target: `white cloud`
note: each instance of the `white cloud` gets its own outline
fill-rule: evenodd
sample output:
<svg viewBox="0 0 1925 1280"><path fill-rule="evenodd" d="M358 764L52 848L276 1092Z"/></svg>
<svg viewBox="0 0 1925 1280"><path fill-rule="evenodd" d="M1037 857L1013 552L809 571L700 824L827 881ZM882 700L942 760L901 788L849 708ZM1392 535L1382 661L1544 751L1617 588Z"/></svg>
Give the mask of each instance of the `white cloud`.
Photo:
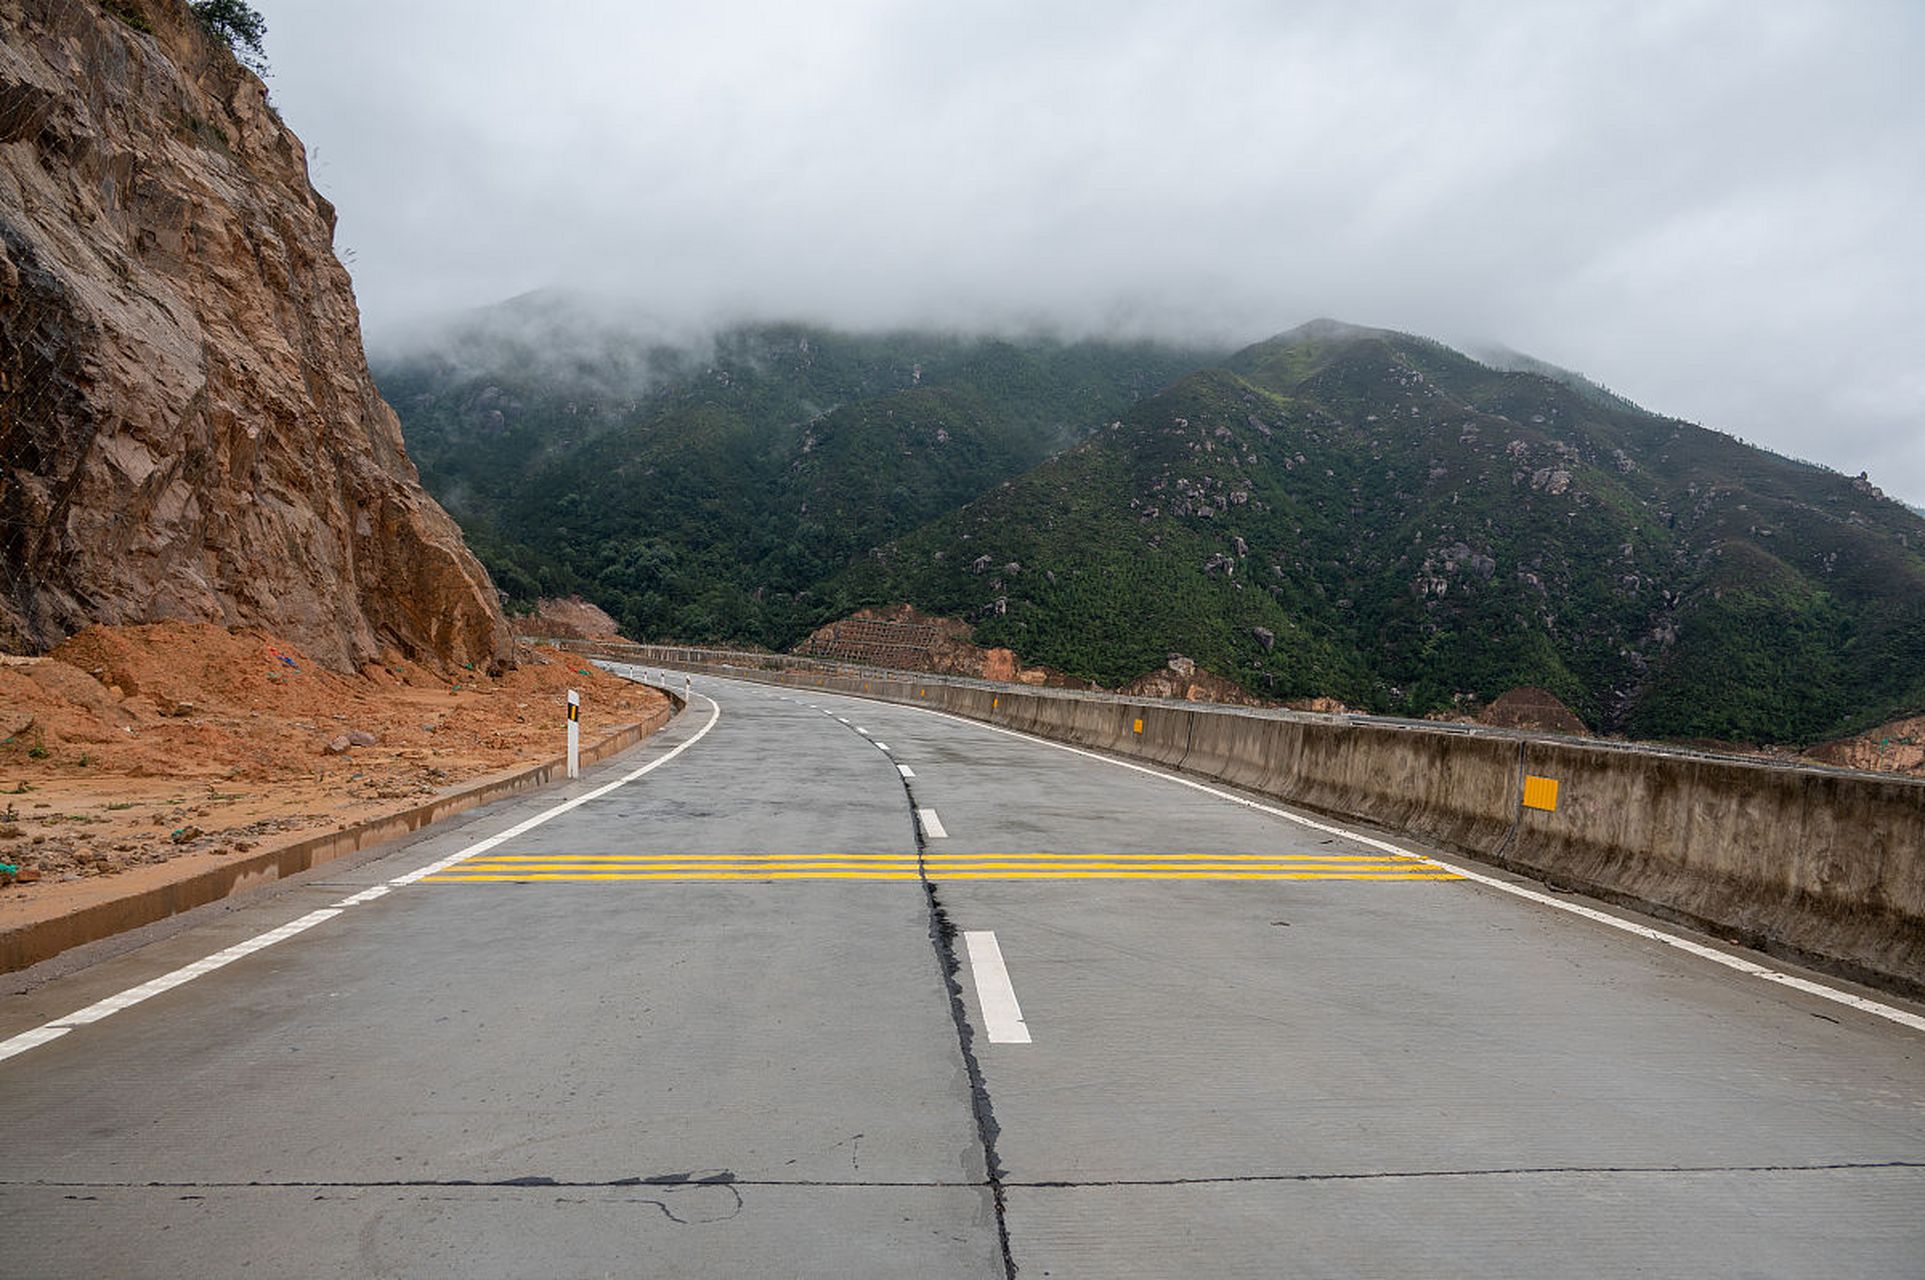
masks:
<svg viewBox="0 0 1925 1280"><path fill-rule="evenodd" d="M1925 9L1906 3L1709 0L1630 8L1616 3L1057 3L580 4L266 0L276 101L317 154L316 181L337 203L371 332L550 284L606 289L673 318L741 310L843 321L1116 325L1253 340L1320 313L1462 339L1489 337L1575 367L1638 399L1925 498L1925 403L1916 354L1925 348L1925 100L1913 83L1925 56Z"/></svg>

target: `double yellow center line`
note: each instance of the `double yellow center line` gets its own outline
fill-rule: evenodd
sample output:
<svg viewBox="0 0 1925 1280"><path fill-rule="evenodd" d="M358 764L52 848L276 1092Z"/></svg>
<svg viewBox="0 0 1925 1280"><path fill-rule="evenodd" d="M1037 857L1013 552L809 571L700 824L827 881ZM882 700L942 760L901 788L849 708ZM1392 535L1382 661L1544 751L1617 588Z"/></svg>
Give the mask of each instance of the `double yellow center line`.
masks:
<svg viewBox="0 0 1925 1280"><path fill-rule="evenodd" d="M1173 879L1210 880L1448 880L1460 877L1432 864L1384 855L1304 854L1180 854L949 853L929 853L924 864L932 880ZM485 855L457 864L424 879L421 883L656 881L915 880L920 876L915 856L903 854L661 854L621 855Z"/></svg>

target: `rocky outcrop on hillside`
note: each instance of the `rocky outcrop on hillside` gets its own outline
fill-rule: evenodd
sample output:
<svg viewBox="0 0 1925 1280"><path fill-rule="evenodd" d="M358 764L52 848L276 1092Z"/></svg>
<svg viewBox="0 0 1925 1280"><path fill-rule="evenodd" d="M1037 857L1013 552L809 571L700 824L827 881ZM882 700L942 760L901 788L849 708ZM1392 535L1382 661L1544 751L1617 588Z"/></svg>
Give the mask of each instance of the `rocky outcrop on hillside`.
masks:
<svg viewBox="0 0 1925 1280"><path fill-rule="evenodd" d="M1901 719L1877 727L1864 733L1840 739L1817 746L1806 753L1808 759L1827 764L1862 770L1896 772L1925 777L1925 714Z"/></svg>
<svg viewBox="0 0 1925 1280"><path fill-rule="evenodd" d="M1271 705L1236 683L1198 667L1194 661L1181 654L1171 654L1165 666L1136 678L1121 686L1117 691L1126 696L1256 707Z"/></svg>
<svg viewBox="0 0 1925 1280"><path fill-rule="evenodd" d="M908 604L859 609L848 617L820 627L792 650L796 654L869 665L1046 687L1089 689L1096 686L1046 666L1023 666L1014 652L1005 648L984 648L973 644L968 623L922 613Z"/></svg>
<svg viewBox="0 0 1925 1280"><path fill-rule="evenodd" d="M268 104L263 84L202 30L181 0L0 0L0 649L40 652L85 625L175 619L267 626L330 666L348 668L395 649L415 660L489 666L509 660L512 640L491 583L447 515L421 489L394 415L369 380L350 281L332 249L335 211L310 185L303 146Z"/></svg>
<svg viewBox="0 0 1925 1280"><path fill-rule="evenodd" d="M1588 733L1583 721L1552 693L1541 688L1527 686L1509 690L1484 707L1477 717L1478 723L1505 728L1583 736Z"/></svg>
<svg viewBox="0 0 1925 1280"><path fill-rule="evenodd" d="M540 598L532 614L516 619L523 634L558 639L621 639L619 625L606 611L576 595L562 598Z"/></svg>

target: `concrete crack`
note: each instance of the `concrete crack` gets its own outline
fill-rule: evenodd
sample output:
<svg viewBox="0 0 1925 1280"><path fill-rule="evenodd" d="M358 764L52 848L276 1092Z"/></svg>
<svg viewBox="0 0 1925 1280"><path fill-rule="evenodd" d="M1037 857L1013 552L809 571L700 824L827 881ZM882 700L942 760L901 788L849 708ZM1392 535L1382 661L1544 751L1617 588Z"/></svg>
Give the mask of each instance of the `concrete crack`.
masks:
<svg viewBox="0 0 1925 1280"><path fill-rule="evenodd" d="M499 1179L277 1180L111 1180L0 1179L0 1189L38 1189L68 1191L141 1190L209 1191L227 1190L538 1189L609 1190L722 1187L736 1192L743 1189L930 1190L979 1189L992 1184L972 1179L876 1179L744 1178L725 1172L717 1174L677 1174L584 1180L562 1179L538 1175ZM1319 1172L1126 1179L1013 1179L998 1176L1001 1187L1012 1189L1090 1189L1260 1183L1300 1183L1567 1175L1783 1174L1925 1169L1925 1159L1802 1164L1654 1165L1557 1165L1389 1171Z"/></svg>
<svg viewBox="0 0 1925 1280"><path fill-rule="evenodd" d="M907 778L900 778L912 817L917 859L917 869L928 906L929 933L947 994L969 1085L972 1106L983 1156L986 1181L990 1190L1005 1280L1013 1280L1019 1270L1014 1260L1008 1226L1004 1174L996 1147L1000 1131L979 1059L973 1048L974 1031L969 1023L958 976L960 967L955 948L956 930L940 900L937 886L929 879L926 860L927 842L912 786Z"/></svg>
<svg viewBox="0 0 1925 1280"><path fill-rule="evenodd" d="M1610 1165L1527 1166L1457 1169L1195 1176L1191 1177L1093 1180L1008 1180L1005 1186L1022 1189L1076 1189L1195 1186L1265 1183L1304 1183L1393 1180L1429 1180L1558 1175L1626 1175L1800 1173L1892 1169L1925 1169L1925 1161L1898 1160L1870 1162L1844 1162L1803 1165Z"/></svg>

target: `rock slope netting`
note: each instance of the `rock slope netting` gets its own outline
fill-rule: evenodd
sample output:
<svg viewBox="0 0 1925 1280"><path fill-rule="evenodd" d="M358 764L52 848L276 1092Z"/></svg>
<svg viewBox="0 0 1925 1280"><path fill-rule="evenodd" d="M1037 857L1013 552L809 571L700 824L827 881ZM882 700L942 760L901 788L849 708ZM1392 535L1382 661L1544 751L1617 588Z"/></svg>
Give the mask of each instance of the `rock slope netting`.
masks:
<svg viewBox="0 0 1925 1280"><path fill-rule="evenodd" d="M177 619L268 626L332 667L351 667L395 648L409 658L481 666L507 659L512 641L490 581L449 518L420 487L395 418L368 376L350 281L332 250L334 210L310 185L303 146L268 104L262 83L205 33L180 0L137 0L105 7L80 0L0 0L0 648L40 652L86 624Z"/></svg>

